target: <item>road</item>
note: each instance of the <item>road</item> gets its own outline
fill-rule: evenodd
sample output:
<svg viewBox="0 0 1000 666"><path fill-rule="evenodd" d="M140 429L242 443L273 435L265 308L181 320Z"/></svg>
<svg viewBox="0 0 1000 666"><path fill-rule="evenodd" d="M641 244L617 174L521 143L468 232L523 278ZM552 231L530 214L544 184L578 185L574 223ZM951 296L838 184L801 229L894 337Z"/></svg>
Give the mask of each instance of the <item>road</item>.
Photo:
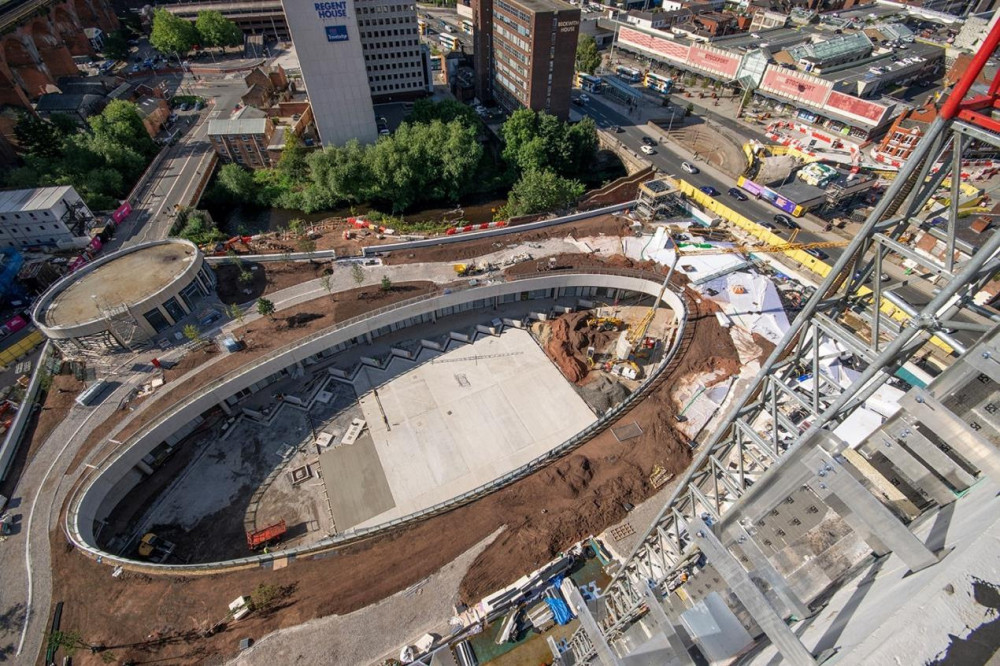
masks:
<svg viewBox="0 0 1000 666"><path fill-rule="evenodd" d="M575 109L593 118L600 127L607 128L620 127L622 131L615 134L616 138L632 151L648 160L662 173L680 178L699 188L709 186L715 188L727 206L754 221L772 221L779 210L752 197L744 202L727 195L728 190L735 185L735 179L696 158L684 148L669 141L665 132L645 124L637 125L634 120L603 101L597 95L588 95L589 101L582 106L574 105ZM886 262L884 271L889 279L883 283L883 288L889 288L918 309L924 306L932 298L935 286L922 275L906 273L902 267ZM849 240L839 231L826 232L820 219L809 215L796 221L802 227L794 240L805 243ZM956 319L963 323L986 324L987 320L964 309ZM657 141L654 155L642 155L641 150L644 136ZM978 334L967 331L959 331L954 334L956 339L970 345L978 338ZM828 255L827 262L832 265L843 253L843 248L825 248L821 251ZM686 160L700 169L695 175L682 170L680 164ZM791 233L788 229L779 227L773 232L787 239ZM746 134L746 128L739 124L739 133ZM712 118L713 122L723 120L716 116Z"/></svg>

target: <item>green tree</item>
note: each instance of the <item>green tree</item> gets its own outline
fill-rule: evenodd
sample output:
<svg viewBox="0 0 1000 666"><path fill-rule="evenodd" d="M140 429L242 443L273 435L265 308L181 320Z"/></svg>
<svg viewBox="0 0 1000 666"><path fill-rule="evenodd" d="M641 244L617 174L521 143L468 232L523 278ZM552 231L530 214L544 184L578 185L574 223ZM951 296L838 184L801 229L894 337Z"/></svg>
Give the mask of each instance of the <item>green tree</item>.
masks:
<svg viewBox="0 0 1000 666"><path fill-rule="evenodd" d="M123 60L127 59L130 51L128 43L129 36L127 30L123 29L119 29L108 34L104 39L102 47L102 51L105 57L115 60Z"/></svg>
<svg viewBox="0 0 1000 666"><path fill-rule="evenodd" d="M201 333L197 326L193 324L188 324L183 327L182 331L184 336L193 342L201 341Z"/></svg>
<svg viewBox="0 0 1000 666"><path fill-rule="evenodd" d="M203 10L198 12L195 27L202 47L235 47L243 44L243 33L237 24L223 16L220 12L212 10Z"/></svg>
<svg viewBox="0 0 1000 666"><path fill-rule="evenodd" d="M282 596L282 592L281 588L275 585L261 583L251 592L250 599L250 605L253 611L261 613L266 613L273 609Z"/></svg>
<svg viewBox="0 0 1000 666"><path fill-rule="evenodd" d="M247 285L253 282L254 278L254 275L252 271L241 269L238 275L238 281L242 284Z"/></svg>
<svg viewBox="0 0 1000 666"><path fill-rule="evenodd" d="M88 121L93 133L93 146L98 153L105 151L105 158L117 151L121 153L127 151L139 155L141 159L146 156L152 156L158 150L154 141L149 137L135 104L122 100L114 100L98 115L91 117Z"/></svg>
<svg viewBox="0 0 1000 666"><path fill-rule="evenodd" d="M154 13L151 33L149 39L152 46L163 53L171 53L179 55L185 54L191 50L194 45L198 43L199 35L194 23L174 15L162 9L156 9Z"/></svg>
<svg viewBox="0 0 1000 666"><path fill-rule="evenodd" d="M257 300L256 309L258 314L267 318L273 321L275 312L276 311L273 302L265 298L262 297Z"/></svg>
<svg viewBox="0 0 1000 666"><path fill-rule="evenodd" d="M288 224L288 231L293 234L297 237L301 237L303 235L305 228L305 221L300 218L295 218L290 220Z"/></svg>
<svg viewBox="0 0 1000 666"><path fill-rule="evenodd" d="M293 187L301 185L307 181L309 174L309 167L306 159L308 151L298 136L293 132L287 132L284 146L276 168L286 187Z"/></svg>
<svg viewBox="0 0 1000 666"><path fill-rule="evenodd" d="M415 102L407 120L409 122L427 124L437 120L447 124L455 120L459 120L468 126L477 128L481 125L479 117L471 107L453 99L444 99L440 101L435 101L429 98L423 98Z"/></svg>
<svg viewBox="0 0 1000 666"><path fill-rule="evenodd" d="M602 62L602 57L598 50L596 42L593 36L580 34L576 54L576 71L593 75Z"/></svg>
<svg viewBox="0 0 1000 666"><path fill-rule="evenodd" d="M85 648L94 649L95 647L86 642L78 631L67 631L57 630L50 633L47 638L48 647L54 651L62 649L66 656L72 656L81 648Z"/></svg>
<svg viewBox="0 0 1000 666"><path fill-rule="evenodd" d="M380 282L380 288L383 292L387 292L392 289L393 285L390 279L387 275L384 275Z"/></svg>
<svg viewBox="0 0 1000 666"><path fill-rule="evenodd" d="M589 170L597 147L596 126L591 118L586 118L572 126L549 114L535 112L528 109L521 109L514 112L503 125L501 132L504 141L503 158L521 173L549 168L564 176L584 173Z"/></svg>
<svg viewBox="0 0 1000 666"><path fill-rule="evenodd" d="M328 294L332 294L333 287L332 280L332 274L326 274L320 278L320 284L323 289L327 291Z"/></svg>
<svg viewBox="0 0 1000 666"><path fill-rule="evenodd" d="M365 279L365 273L363 268L360 263L356 262L352 264L351 271L351 275L354 282L359 287L364 283Z"/></svg>
<svg viewBox="0 0 1000 666"><path fill-rule="evenodd" d="M238 322L240 326L244 325L244 319L245 315L243 310L240 305L235 303L226 306L226 314L232 319Z"/></svg>
<svg viewBox="0 0 1000 666"><path fill-rule="evenodd" d="M515 183L509 194L506 212L508 217L552 211L567 207L580 198L586 189L581 182L561 177L549 169L528 171Z"/></svg>
<svg viewBox="0 0 1000 666"><path fill-rule="evenodd" d="M236 202L257 203L257 189L253 174L239 165L231 163L222 166L217 177L217 184L230 200Z"/></svg>
<svg viewBox="0 0 1000 666"><path fill-rule="evenodd" d="M14 134L20 150L23 154L41 157L57 157L62 154L63 144L66 135L53 123L36 116L25 113L21 113L14 127Z"/></svg>
<svg viewBox="0 0 1000 666"><path fill-rule="evenodd" d="M309 253L316 251L316 242L312 239L307 237L299 241L299 251Z"/></svg>

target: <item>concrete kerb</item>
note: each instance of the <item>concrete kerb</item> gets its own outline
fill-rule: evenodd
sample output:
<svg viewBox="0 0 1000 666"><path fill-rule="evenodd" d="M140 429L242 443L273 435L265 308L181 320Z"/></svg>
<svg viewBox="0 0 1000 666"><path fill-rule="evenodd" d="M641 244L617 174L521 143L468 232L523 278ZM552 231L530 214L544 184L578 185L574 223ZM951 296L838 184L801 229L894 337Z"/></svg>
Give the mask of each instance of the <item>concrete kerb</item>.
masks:
<svg viewBox="0 0 1000 666"><path fill-rule="evenodd" d="M142 455L166 436L172 421L179 416L186 422L188 411L201 412L241 389L237 381L249 384L337 343L328 338L352 337L361 331L364 323L373 331L383 323L377 318L394 311L405 316L395 316L396 322L423 310L431 311L474 300L539 288L578 287L582 286L611 287L657 295L661 286L660 277L638 271L616 270L527 277L510 281L415 299L346 321L285 347L212 383L168 409L157 419L115 450L108 453L73 490L68 504L64 530L71 541L84 552L100 561L147 573L210 573L261 565L278 558L314 555L374 536L462 506L524 477L579 446L607 427L648 393L674 359L684 337L688 309L686 299L672 290L664 292L664 302L678 314L680 323L671 349L635 392L597 421L554 449L499 478L447 501L377 526L342 533L305 546L219 562L184 565L154 564L124 558L104 552L92 544L94 520L110 494ZM119 466L120 477L97 488L103 476ZM415 305L423 306L412 312L399 312ZM93 494L104 490L100 498Z"/></svg>

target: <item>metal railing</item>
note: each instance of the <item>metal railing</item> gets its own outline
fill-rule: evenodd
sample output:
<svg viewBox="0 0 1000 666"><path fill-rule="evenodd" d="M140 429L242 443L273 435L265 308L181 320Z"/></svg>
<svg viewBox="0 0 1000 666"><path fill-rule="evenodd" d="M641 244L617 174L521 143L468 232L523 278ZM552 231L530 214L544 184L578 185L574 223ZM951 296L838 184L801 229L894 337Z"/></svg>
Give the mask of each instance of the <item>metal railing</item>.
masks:
<svg viewBox="0 0 1000 666"><path fill-rule="evenodd" d="M48 361L54 345L50 342L46 342L29 383L25 395L0 447L0 483L4 480L8 474L10 465L30 422L36 400L41 389L43 376L50 372Z"/></svg>
<svg viewBox="0 0 1000 666"><path fill-rule="evenodd" d="M90 474L79 481L71 495L64 526L67 536L78 548L96 558L133 570L164 573L169 572L204 573L255 565L294 555L314 554L370 538L376 535L401 528L470 503L523 478L577 448L608 427L648 394L663 379L664 372L673 362L685 339L688 303L683 291L678 289L684 311L679 314L675 342L657 366L634 392L592 424L558 446L514 470L481 486L416 512L372 527L348 530L308 545L225 561L177 565L140 562L108 553L86 542L78 530L79 504L107 466L124 454L154 428L165 423L189 404L223 386L237 377L287 352L356 323L455 291L450 290L405 300L344 321L300 339L210 383L197 392L179 401L95 465L88 468ZM650 295L658 294L662 283L661 277L653 273L630 269L599 269L558 273L559 278L575 275L610 275L643 279L650 283ZM550 276L530 274L510 277L511 282ZM477 286L461 289L472 292L481 288Z"/></svg>

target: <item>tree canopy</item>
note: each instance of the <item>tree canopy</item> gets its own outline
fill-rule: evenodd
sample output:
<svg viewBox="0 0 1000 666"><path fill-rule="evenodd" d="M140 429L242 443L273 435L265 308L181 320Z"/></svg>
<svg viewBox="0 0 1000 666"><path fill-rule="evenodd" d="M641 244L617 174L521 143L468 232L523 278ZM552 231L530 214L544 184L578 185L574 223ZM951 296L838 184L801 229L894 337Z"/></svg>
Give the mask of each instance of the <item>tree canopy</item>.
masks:
<svg viewBox="0 0 1000 666"><path fill-rule="evenodd" d="M597 147L596 126L591 118L586 118L575 124L566 123L551 115L544 113L537 113L528 109L521 109L514 112L504 124L501 131L505 144L503 151L503 158L522 173L532 170L552 169L559 175L567 176L581 174L590 169Z"/></svg>
<svg viewBox="0 0 1000 666"><path fill-rule="evenodd" d="M146 132L134 103L116 99L100 114L89 118L87 129L81 128L67 118L55 118L52 122L25 115L21 117L14 129L24 165L8 173L5 185L20 188L71 184L93 210L104 210L116 207L143 171L157 148Z"/></svg>
<svg viewBox="0 0 1000 666"><path fill-rule="evenodd" d="M583 195L585 187L580 181L561 177L550 169L533 169L524 173L511 189L504 213L509 217L557 210L571 205Z"/></svg>
<svg viewBox="0 0 1000 666"><path fill-rule="evenodd" d="M458 119L468 126L479 128L480 124L479 118L475 111L469 106L453 99L446 99L436 102L426 97L415 102L407 120L412 123L429 123L435 120L447 123Z"/></svg>
<svg viewBox="0 0 1000 666"><path fill-rule="evenodd" d="M593 36L580 34L578 43L575 62L576 66L576 71L588 74L594 74L598 67L601 65L602 57L598 50L596 42Z"/></svg>
<svg viewBox="0 0 1000 666"><path fill-rule="evenodd" d="M102 46L102 51L105 57L116 60L123 60L127 58L129 53L128 37L129 33L124 29L118 29L105 36Z"/></svg>
<svg viewBox="0 0 1000 666"><path fill-rule="evenodd" d="M201 46L218 47L236 47L243 43L243 32L236 23L224 17L220 12L212 10L203 10L198 12L195 27L200 40Z"/></svg>
<svg viewBox="0 0 1000 666"><path fill-rule="evenodd" d="M186 54L199 42L199 34L194 23L174 15L163 9L158 9L154 11L152 28L149 39L151 45L159 51L166 53Z"/></svg>

